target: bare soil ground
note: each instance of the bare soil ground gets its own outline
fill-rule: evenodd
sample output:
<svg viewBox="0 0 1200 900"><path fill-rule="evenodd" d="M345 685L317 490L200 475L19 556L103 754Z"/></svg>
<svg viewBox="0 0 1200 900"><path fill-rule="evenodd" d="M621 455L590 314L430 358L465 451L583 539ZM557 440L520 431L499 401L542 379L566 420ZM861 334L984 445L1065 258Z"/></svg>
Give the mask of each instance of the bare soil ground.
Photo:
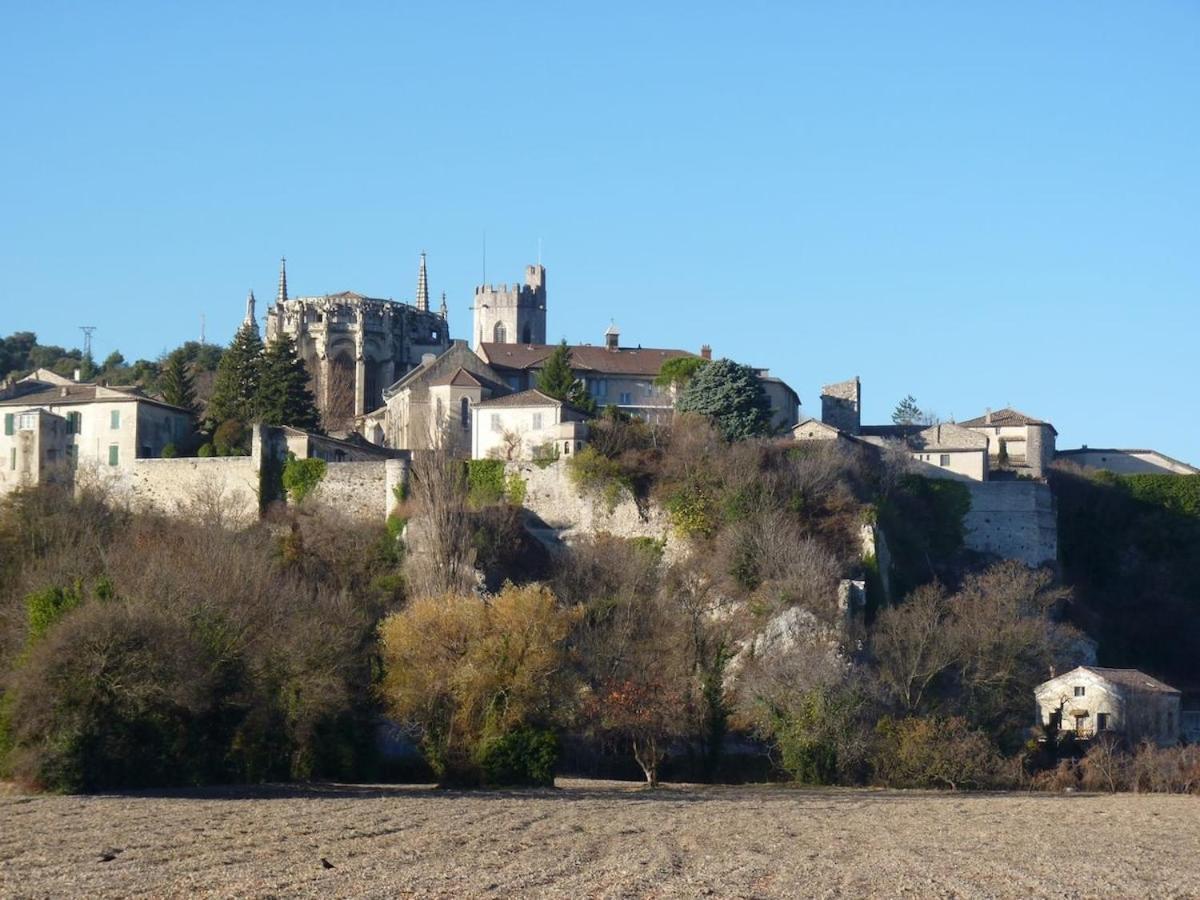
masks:
<svg viewBox="0 0 1200 900"><path fill-rule="evenodd" d="M670 786L651 793L623 783L565 780L554 790L463 793L423 787L292 786L78 797L0 795L0 894L7 896L175 896L696 897L1200 897L1200 800L1195 797L930 793L857 790L810 790L773 786L723 787Z"/></svg>

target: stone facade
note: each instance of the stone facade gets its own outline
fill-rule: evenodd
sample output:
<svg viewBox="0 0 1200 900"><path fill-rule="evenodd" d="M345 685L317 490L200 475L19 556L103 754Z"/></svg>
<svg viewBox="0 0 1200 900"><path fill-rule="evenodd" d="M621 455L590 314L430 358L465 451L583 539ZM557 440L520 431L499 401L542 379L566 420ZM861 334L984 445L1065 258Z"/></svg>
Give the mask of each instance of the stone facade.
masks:
<svg viewBox="0 0 1200 900"><path fill-rule="evenodd" d="M1199 468L1151 449L1113 449L1091 448L1085 446L1079 449L1058 451L1055 457L1086 469L1109 471L1119 475L1152 474L1200 475Z"/></svg>
<svg viewBox="0 0 1200 900"><path fill-rule="evenodd" d="M500 376L461 341L455 341L447 351L436 357L426 357L419 366L384 391L385 406L362 418L357 426L361 434L374 444L394 449L423 450L448 440L453 449L465 456L470 453L471 433L474 406L480 402L509 392L509 388L500 382Z"/></svg>
<svg viewBox="0 0 1200 900"><path fill-rule="evenodd" d="M476 459L492 458L529 460L541 455L567 457L582 449L588 437L587 413L534 389L478 403L474 412L472 427L471 458Z"/></svg>
<svg viewBox="0 0 1200 900"><path fill-rule="evenodd" d="M336 294L288 298L285 273L281 272L279 295L267 313L266 340L286 333L295 340L298 352L312 377L315 398L327 430L350 430L354 418L382 406L384 389L419 364L425 354L442 354L450 345L446 315L427 310L427 296L423 308L389 299L371 298L349 291ZM418 288L424 281L424 262Z"/></svg>
<svg viewBox="0 0 1200 900"><path fill-rule="evenodd" d="M964 427L977 432L988 439L988 453L992 468L1012 468L1038 478L1043 478L1055 456L1056 429L1049 423L1035 418L1010 408L996 411L987 411L984 415L959 423Z"/></svg>
<svg viewBox="0 0 1200 900"><path fill-rule="evenodd" d="M137 460L159 457L168 444L183 442L191 436L193 425L190 412L148 397L135 388L115 388L76 382L50 384L27 380L12 387L0 401L3 429L0 433L0 465L7 464L7 473L0 472L0 493L28 483L41 483L52 475L69 483L78 468L105 467L117 469L127 467ZM22 463L20 478L16 477L18 461Z"/></svg>
<svg viewBox="0 0 1200 900"><path fill-rule="evenodd" d="M1135 743L1143 738L1168 747L1179 742L1182 692L1137 670L1081 666L1036 686L1034 690L1040 725L1053 724L1062 729L1072 731L1081 739L1090 739L1106 732L1120 734Z"/></svg>
<svg viewBox="0 0 1200 900"><path fill-rule="evenodd" d="M822 387L821 394L821 421L841 431L851 435L858 435L861 424L861 382L857 376L852 379Z"/></svg>
<svg viewBox="0 0 1200 900"><path fill-rule="evenodd" d="M473 312L472 348L478 352L483 343L512 344L546 344L546 312L547 308L546 275L544 267L538 264L526 266L524 284L479 285L475 288Z"/></svg>
<svg viewBox="0 0 1200 900"><path fill-rule="evenodd" d="M916 473L929 477L968 481L985 481L988 475L988 441L984 436L963 427L949 423L930 426L906 440L916 465Z"/></svg>
<svg viewBox="0 0 1200 900"><path fill-rule="evenodd" d="M1053 565L1057 558L1057 523L1054 501L1049 486L1043 482L1025 480L965 482L970 495L971 506L964 518L964 541L968 549L1020 561L1030 566Z"/></svg>

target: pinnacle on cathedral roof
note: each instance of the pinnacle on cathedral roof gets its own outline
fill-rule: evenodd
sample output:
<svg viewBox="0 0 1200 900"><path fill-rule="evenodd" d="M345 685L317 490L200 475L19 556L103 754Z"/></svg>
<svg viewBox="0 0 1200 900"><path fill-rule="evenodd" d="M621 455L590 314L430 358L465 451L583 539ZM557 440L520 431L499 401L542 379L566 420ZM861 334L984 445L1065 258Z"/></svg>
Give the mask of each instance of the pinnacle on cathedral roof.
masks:
<svg viewBox="0 0 1200 900"><path fill-rule="evenodd" d="M426 263L426 254L423 250L420 255L420 259L416 300L416 306L418 310L424 311L428 311L429 307L429 302Z"/></svg>
<svg viewBox="0 0 1200 900"><path fill-rule="evenodd" d="M286 271L286 257L281 257L281 262L279 280L276 301L277 304L285 303L288 299L288 295Z"/></svg>

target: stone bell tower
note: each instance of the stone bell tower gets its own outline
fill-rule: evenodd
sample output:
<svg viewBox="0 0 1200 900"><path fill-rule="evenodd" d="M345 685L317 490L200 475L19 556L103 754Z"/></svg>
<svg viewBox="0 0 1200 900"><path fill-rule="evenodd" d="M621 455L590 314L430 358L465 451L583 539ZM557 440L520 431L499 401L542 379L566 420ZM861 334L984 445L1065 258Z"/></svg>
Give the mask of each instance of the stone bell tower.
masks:
<svg viewBox="0 0 1200 900"><path fill-rule="evenodd" d="M534 344L546 344L546 276L544 266L537 264L526 266L524 284L479 285L475 289L473 313L472 348L477 351L483 343Z"/></svg>

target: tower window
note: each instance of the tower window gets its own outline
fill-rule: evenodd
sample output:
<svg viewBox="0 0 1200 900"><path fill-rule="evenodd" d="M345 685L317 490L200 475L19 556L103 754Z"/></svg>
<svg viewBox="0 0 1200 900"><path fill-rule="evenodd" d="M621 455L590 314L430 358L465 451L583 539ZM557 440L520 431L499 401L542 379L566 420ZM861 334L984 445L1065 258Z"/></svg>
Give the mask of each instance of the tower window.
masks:
<svg viewBox="0 0 1200 900"><path fill-rule="evenodd" d="M494 328L494 343L507 343L507 336L506 329L503 323L497 322Z"/></svg>
<svg viewBox="0 0 1200 900"><path fill-rule="evenodd" d="M464 429L469 427L470 419L470 400L466 397L462 397L460 403L460 413L461 425Z"/></svg>

